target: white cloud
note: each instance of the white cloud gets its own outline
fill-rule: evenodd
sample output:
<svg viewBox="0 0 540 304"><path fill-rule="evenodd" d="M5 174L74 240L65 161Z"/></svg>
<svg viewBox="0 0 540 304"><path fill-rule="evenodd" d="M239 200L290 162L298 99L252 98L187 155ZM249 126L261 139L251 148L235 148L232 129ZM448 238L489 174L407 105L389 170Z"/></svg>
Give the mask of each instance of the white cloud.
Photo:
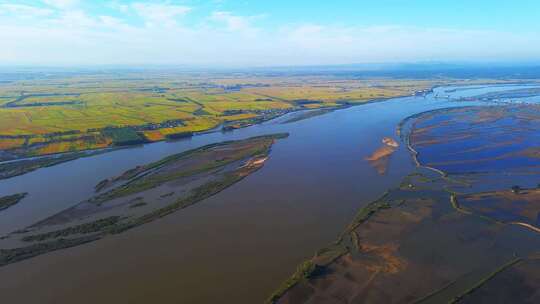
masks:
<svg viewBox="0 0 540 304"><path fill-rule="evenodd" d="M107 3L109 4L107 6L111 8L119 11L123 13L128 13L130 8L129 9L129 5L123 4L116 2L112 1L114 2Z"/></svg>
<svg viewBox="0 0 540 304"><path fill-rule="evenodd" d="M258 17L236 15L231 12L215 12L189 26L179 20L189 12L190 8L178 5L138 3L128 7L131 13L135 12L145 20L145 25L136 25L128 19L129 14L115 17L103 15L95 16L74 8L57 11L24 5L0 4L0 41L10 41L0 49L0 64L32 64L55 65L98 64L177 64L200 65L285 65L349 63L424 60L456 60L539 59L540 49L540 34L533 32L514 33L498 31L410 27L390 25L386 26L333 26L318 24L291 24L276 28L257 27Z"/></svg>
<svg viewBox="0 0 540 304"><path fill-rule="evenodd" d="M99 16L99 21L103 27L114 29L126 28L129 27L127 24L120 19L114 17L108 16Z"/></svg>
<svg viewBox="0 0 540 304"><path fill-rule="evenodd" d="M161 25L168 26L173 26L177 24L177 18L182 17L192 9L186 6L163 4L141 3L134 3L132 6L139 16L146 20L147 26L157 26Z"/></svg>
<svg viewBox="0 0 540 304"><path fill-rule="evenodd" d="M43 0L44 3L50 6L60 9L66 9L74 7L77 5L78 5L79 1L77 0Z"/></svg>
<svg viewBox="0 0 540 304"><path fill-rule="evenodd" d="M252 29L250 22L249 17L237 16L229 12L213 12L210 18L215 21L222 22L226 25L227 29L231 31L244 31Z"/></svg>
<svg viewBox="0 0 540 304"><path fill-rule="evenodd" d="M88 28L90 31L97 26L99 26L98 20L87 15L84 11L76 10L71 10L63 12L58 19L52 21L59 26L63 26L69 28Z"/></svg>
<svg viewBox="0 0 540 304"><path fill-rule="evenodd" d="M0 15L7 15L20 18L28 18L41 17L49 15L53 13L53 11L49 9L45 9L27 5L17 4L0 4Z"/></svg>

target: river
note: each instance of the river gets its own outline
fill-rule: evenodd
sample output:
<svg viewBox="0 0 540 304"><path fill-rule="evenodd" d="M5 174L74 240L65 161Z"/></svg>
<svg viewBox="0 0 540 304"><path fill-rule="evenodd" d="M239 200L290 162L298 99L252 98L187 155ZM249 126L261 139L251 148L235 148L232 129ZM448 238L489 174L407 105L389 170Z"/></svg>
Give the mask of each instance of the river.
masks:
<svg viewBox="0 0 540 304"><path fill-rule="evenodd" d="M0 292L5 303L261 303L285 279L291 274L300 262L312 256L316 250L332 242L351 220L358 209L378 197L387 189L397 185L415 166L404 144L391 157L388 173L381 175L364 159L382 145L382 138L388 136L398 139L396 128L401 120L411 115L433 109L478 104L473 102L455 102L451 99L478 95L502 88L498 86L440 87L426 97L414 96L355 106L293 123L281 124L283 117L258 125L225 133L218 132L201 135L183 141L154 143L80 159L5 180L0 181L0 195L29 192L28 196L18 204L0 213L0 235L22 228L75 204L92 195L95 185L102 179L117 175L135 166L158 160L166 156L211 143L279 132L290 132L290 137L274 144L269 160L261 170L211 198L161 219L115 236L74 248L54 252L0 268ZM519 86L506 86L501 89L514 89Z"/></svg>

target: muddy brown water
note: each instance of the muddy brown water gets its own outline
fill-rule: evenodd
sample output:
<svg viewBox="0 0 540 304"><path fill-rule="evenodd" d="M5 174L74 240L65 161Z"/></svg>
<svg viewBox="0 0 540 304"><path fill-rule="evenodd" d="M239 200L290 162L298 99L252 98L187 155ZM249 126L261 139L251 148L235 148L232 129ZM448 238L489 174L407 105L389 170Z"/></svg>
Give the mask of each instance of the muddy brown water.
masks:
<svg viewBox="0 0 540 304"><path fill-rule="evenodd" d="M121 234L74 248L54 252L0 268L0 295L4 303L262 303L276 287L294 271L298 263L312 256L315 251L333 241L351 220L358 208L380 196L386 189L396 186L415 166L403 144L391 157L386 175L381 175L364 159L381 146L382 137L396 138L396 126L405 117L431 109L474 104L452 102L429 95L425 97L408 97L358 106L287 124L278 124L287 117L228 133L211 133L172 143L157 143L77 160L0 182L0 195L29 191L28 197L15 206L0 214L0 235L22 228L75 204L91 195L95 185L102 179L119 174L129 168L210 143L278 132L289 132L291 136L276 143L264 167L245 179L211 198L161 219ZM491 91L487 88L474 89L477 94ZM462 90L451 93L458 97ZM437 93L446 88L437 88Z"/></svg>

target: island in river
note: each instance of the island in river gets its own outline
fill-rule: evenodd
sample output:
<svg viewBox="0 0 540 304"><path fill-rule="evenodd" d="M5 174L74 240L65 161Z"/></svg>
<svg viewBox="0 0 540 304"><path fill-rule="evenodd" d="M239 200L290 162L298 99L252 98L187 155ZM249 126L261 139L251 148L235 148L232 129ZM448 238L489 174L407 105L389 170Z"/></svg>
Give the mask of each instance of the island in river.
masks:
<svg viewBox="0 0 540 304"><path fill-rule="evenodd" d="M400 144L395 140L389 137L384 137L382 140L382 146L373 152L374 153L365 159L370 162L370 163L377 171L380 175L384 175L387 171L391 155L396 151Z"/></svg>
<svg viewBox="0 0 540 304"><path fill-rule="evenodd" d="M10 207L16 204L22 200L27 194L28 193L16 193L18 194L9 195L1 197L0 198L0 211L1 211Z"/></svg>
<svg viewBox="0 0 540 304"><path fill-rule="evenodd" d="M262 167L267 159L274 141L288 136L288 134L273 134L264 136L253 137L248 139L214 144L167 157L159 161L131 169L119 176L102 181L96 186L97 194L88 200L22 230L16 231L4 237L0 251L0 266L30 258L45 253L94 241L111 234L116 234L152 221L194 204L217 193L230 186ZM2 198L2 201L21 200L18 195L16 198Z"/></svg>

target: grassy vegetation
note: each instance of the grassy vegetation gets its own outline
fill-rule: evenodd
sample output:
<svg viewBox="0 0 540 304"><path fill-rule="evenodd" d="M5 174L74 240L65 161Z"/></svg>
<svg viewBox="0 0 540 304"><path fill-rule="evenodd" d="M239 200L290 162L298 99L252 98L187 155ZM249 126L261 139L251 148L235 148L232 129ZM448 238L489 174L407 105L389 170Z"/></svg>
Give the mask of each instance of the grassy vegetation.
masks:
<svg viewBox="0 0 540 304"><path fill-rule="evenodd" d="M48 242L38 243L29 246L17 248L9 249L0 249L0 267L8 264L13 263L37 256L51 251L72 247L86 243L94 241L101 237L98 235L93 235L70 239L62 239L62 238Z"/></svg>
<svg viewBox="0 0 540 304"><path fill-rule="evenodd" d="M291 118L283 122L284 123L291 123L303 120L322 115L326 114L332 111L332 109L319 109L315 110L312 110L301 114Z"/></svg>
<svg viewBox="0 0 540 304"><path fill-rule="evenodd" d="M135 203L131 205L130 204L130 208L136 208L141 207L147 205L147 203L143 201Z"/></svg>
<svg viewBox="0 0 540 304"><path fill-rule="evenodd" d="M291 288L300 282L314 276L325 267L349 251L345 246L338 244L333 245L319 250L312 259L305 261L299 265L296 271L275 290L273 294L268 298L267 303L276 303L282 295L286 293Z"/></svg>
<svg viewBox="0 0 540 304"><path fill-rule="evenodd" d="M463 298L472 293L490 280L503 271L515 265L523 260L523 259L518 257L518 258L513 259L493 271L479 281L477 282L471 287L455 298L448 303L450 304L459 303Z"/></svg>
<svg viewBox="0 0 540 304"><path fill-rule="evenodd" d="M63 155L58 156L46 157L34 159L28 159L14 162L0 163L0 180L28 173L41 168L53 166L62 163L84 157L95 155L102 152L81 152L71 153Z"/></svg>
<svg viewBox="0 0 540 304"><path fill-rule="evenodd" d="M139 217L108 227L106 232L114 234L120 233L130 229L163 217L176 211L190 206L196 203L212 196L218 193L241 180L252 172L241 172L240 168L234 172L226 174L218 180L208 182L192 190L189 195L165 207L158 209Z"/></svg>
<svg viewBox="0 0 540 304"><path fill-rule="evenodd" d="M413 80L355 80L332 77L269 77L264 76L242 77L235 76L219 77L208 75L126 75L120 77L113 75L79 75L64 79L47 79L23 80L0 85L0 150L9 150L12 155L22 157L92 149L151 141L172 139L211 129L225 123L234 122L233 128L247 126L293 110L327 108L369 101L375 99L409 95L414 92L432 86L434 82Z"/></svg>
<svg viewBox="0 0 540 304"><path fill-rule="evenodd" d="M112 139L112 144L119 146L135 144L138 144L146 142L145 138L131 128L107 128L102 131L103 135Z"/></svg>
<svg viewBox="0 0 540 304"><path fill-rule="evenodd" d="M21 201L25 196L26 198L27 193L20 193L12 195L1 197L0 198L0 211L1 211L10 207L16 204Z"/></svg>
<svg viewBox="0 0 540 304"><path fill-rule="evenodd" d="M296 271L284 282L282 284L269 298L266 302L272 304L277 302L282 295L288 290L302 280L310 278L315 271L317 266L310 260L308 260L299 265Z"/></svg>
<svg viewBox="0 0 540 304"><path fill-rule="evenodd" d="M341 244L334 244L330 246L322 249L318 251L313 259L318 266L326 266L330 264L338 258L343 255L350 251L349 250L346 246L345 246Z"/></svg>
<svg viewBox="0 0 540 304"><path fill-rule="evenodd" d="M63 237L66 237L75 234L85 234L99 232L107 228L116 224L120 220L120 216L112 216L105 218L101 219L91 222L69 227L63 229L40 234L26 236L21 239L26 242L41 241Z"/></svg>
<svg viewBox="0 0 540 304"><path fill-rule="evenodd" d="M234 155L226 159L212 161L203 163L195 167L164 174L159 174L145 175L139 178L134 179L124 185L98 196L96 203L101 203L105 201L148 190L156 187L166 182L184 177L191 176L204 172L207 172L245 158L258 155L263 155L267 154L274 139L283 138L287 134L274 134L276 135L263 136L250 138L243 141L238 141L235 143L254 142L253 146L246 149L240 150ZM144 166L129 170L119 178L123 180L129 180L144 172L162 167L181 159L194 156L216 147L230 144L232 142L225 142L223 143L213 144L167 157L161 160ZM103 181L96 186L97 190L104 188L107 182Z"/></svg>
<svg viewBox="0 0 540 304"><path fill-rule="evenodd" d="M354 229L359 225L367 220L379 210L384 209L391 208L391 206L385 199L388 195L388 191L379 199L359 210L351 224L346 229L339 237L334 244L318 251L313 258L302 263L298 268L296 272L278 287L266 302L269 303L275 303L291 288L303 280L308 279L313 273L314 275L316 268L321 269L335 261L335 260L350 251L343 243L345 235L350 234L352 245L358 249L360 245L359 244L358 236Z"/></svg>
<svg viewBox="0 0 540 304"><path fill-rule="evenodd" d="M468 215L472 214L471 212L465 209L460 206L455 193L451 193L450 197L450 201L453 208L457 211Z"/></svg>
<svg viewBox="0 0 540 304"><path fill-rule="evenodd" d="M349 225L346 230L338 240L338 243L340 243L345 235L352 231L361 224L366 221L379 210L387 209L393 207L386 199L389 194L388 190L382 197L375 201L360 209L353 220Z"/></svg>

